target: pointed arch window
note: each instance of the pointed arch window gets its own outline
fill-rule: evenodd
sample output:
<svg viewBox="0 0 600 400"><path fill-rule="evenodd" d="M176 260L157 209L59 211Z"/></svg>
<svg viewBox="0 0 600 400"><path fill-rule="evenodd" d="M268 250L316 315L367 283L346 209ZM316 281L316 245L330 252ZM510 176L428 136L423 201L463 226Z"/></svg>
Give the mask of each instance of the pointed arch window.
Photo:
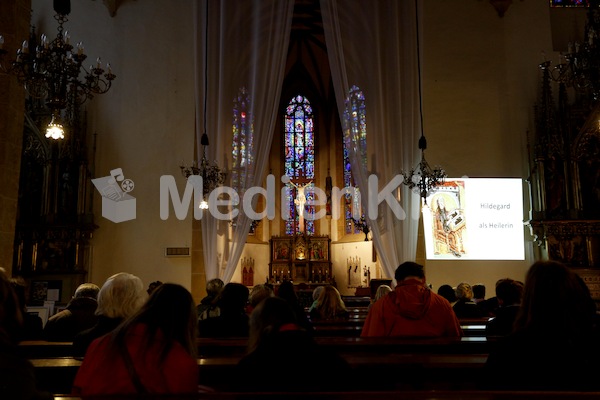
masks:
<svg viewBox="0 0 600 400"><path fill-rule="evenodd" d="M250 95L245 87L240 87L237 95L233 100L232 141L232 159L231 186L242 197L246 188L253 180L252 174L254 161L253 154L253 117L249 109ZM252 233L254 225L250 228Z"/></svg>
<svg viewBox="0 0 600 400"><path fill-rule="evenodd" d="M299 215L296 202L299 194L304 194L307 201L314 199L314 192L309 188L314 187L315 170L314 121L312 108L307 98L301 95L297 95L291 99L286 108L284 119L284 173L292 180L287 185L285 200L288 208L290 217L285 223L285 234L292 235L304 233L308 235L315 235L315 221L310 218L315 212L314 206L302 205L304 209L304 219Z"/></svg>
<svg viewBox="0 0 600 400"><path fill-rule="evenodd" d="M345 104L344 118L343 162L343 179L346 187L355 187L357 191L358 189L352 176L351 166L349 154L350 146L355 146L359 149L360 155L360 159L365 169L367 165L367 137L366 114L366 107L364 94L357 86L353 85L350 89ZM355 208L360 206L356 197L346 193L344 201L345 233L349 234L354 233L360 233L361 229L355 226L352 220L352 213ZM365 215L361 209L360 216Z"/></svg>

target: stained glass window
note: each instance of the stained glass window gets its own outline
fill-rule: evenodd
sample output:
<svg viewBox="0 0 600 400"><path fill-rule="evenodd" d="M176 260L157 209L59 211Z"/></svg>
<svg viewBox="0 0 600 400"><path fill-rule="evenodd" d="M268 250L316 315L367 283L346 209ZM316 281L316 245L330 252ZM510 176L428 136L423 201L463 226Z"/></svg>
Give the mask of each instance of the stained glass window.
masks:
<svg viewBox="0 0 600 400"><path fill-rule="evenodd" d="M367 144L366 109L364 94L357 86L352 86L346 99L345 104L344 118L343 163L343 176L345 187L354 187L358 189L352 176L351 166L349 154L350 146L357 146L364 169L367 165L367 153L366 148ZM360 233L361 229L355 226L351 219L352 215L353 209L360 206L357 197L347 193L344 198L345 233ZM360 216L364 215L361 209Z"/></svg>
<svg viewBox="0 0 600 400"><path fill-rule="evenodd" d="M252 174L254 161L253 154L253 117L249 109L250 96L245 87L239 89L237 96L233 100L233 109L232 132L233 136L232 145L232 158L231 187L236 190L242 197L246 188L252 184L253 179Z"/></svg>
<svg viewBox="0 0 600 400"><path fill-rule="evenodd" d="M590 1L588 0L550 0L550 3L551 7L589 7L590 5Z"/></svg>
<svg viewBox="0 0 600 400"><path fill-rule="evenodd" d="M297 95L291 99L287 106L284 118L284 150L285 154L284 165L284 174L291 178L291 182L287 184L286 201L290 217L285 223L285 232L288 236L303 233L310 235L315 235L315 221L305 217L314 215L315 211L314 206L303 205L305 218L300 218L295 200L299 199L298 195L304 194L307 201L314 199L314 192L309 188L314 187L315 167L314 125L312 108L309 101L303 95Z"/></svg>

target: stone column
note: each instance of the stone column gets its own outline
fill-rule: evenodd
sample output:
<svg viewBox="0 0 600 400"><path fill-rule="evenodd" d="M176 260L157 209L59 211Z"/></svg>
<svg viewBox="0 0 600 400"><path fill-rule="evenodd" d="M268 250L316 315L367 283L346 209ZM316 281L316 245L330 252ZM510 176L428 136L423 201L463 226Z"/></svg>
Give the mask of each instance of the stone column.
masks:
<svg viewBox="0 0 600 400"><path fill-rule="evenodd" d="M24 89L17 81L15 77L8 74L0 69L0 214L0 266L6 270L9 276L12 275L13 249L16 220L21 156L24 118ZM31 10L31 0L16 0L12 1L0 1L0 32L5 38L4 48L7 52L2 61L5 66L14 59L17 49L29 35Z"/></svg>

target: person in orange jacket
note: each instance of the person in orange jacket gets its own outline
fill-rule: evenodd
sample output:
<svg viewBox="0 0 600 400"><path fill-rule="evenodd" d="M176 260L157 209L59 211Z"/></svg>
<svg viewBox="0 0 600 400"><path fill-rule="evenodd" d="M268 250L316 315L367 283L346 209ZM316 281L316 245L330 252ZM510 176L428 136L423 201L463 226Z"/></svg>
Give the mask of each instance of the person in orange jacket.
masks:
<svg viewBox="0 0 600 400"><path fill-rule="evenodd" d="M426 284L423 266L414 262L404 262L395 270L395 277L397 285L393 291L380 299L372 305L364 324L361 335L362 337L383 336L415 337L461 337L463 333L458 320L448 300L430 290Z"/></svg>

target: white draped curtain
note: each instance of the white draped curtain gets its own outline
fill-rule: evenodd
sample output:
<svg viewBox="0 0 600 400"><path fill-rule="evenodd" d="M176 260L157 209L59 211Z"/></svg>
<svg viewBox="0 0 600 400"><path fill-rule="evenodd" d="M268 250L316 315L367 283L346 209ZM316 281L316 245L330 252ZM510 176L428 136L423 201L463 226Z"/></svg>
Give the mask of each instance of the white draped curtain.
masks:
<svg viewBox="0 0 600 400"><path fill-rule="evenodd" d="M366 170L360 159L357 132L351 132L345 139L349 144L349 154L354 179L361 192L361 201L373 235L373 240L385 274L392 278L397 265L405 261L414 261L416 254L420 204L418 195L402 184L395 192L395 197L400 203L405 215L396 215L385 202L378 209L376 220L369 220L368 209L377 203L377 199L369 197L369 175L378 177L378 191L383 190L387 184L400 179L401 170L407 171L419 161L418 139L421 133L419 106L419 81L417 55L417 30L422 24L417 22L417 1L379 0L366 2L362 0L321 0L324 30L339 114L343 118L346 98L352 85L358 86L365 95L366 108L368 161Z"/></svg>
<svg viewBox="0 0 600 400"><path fill-rule="evenodd" d="M225 0L211 0L206 15L206 0L196 0L194 16L195 40L196 134L198 146L197 154L201 155L200 139L204 124L203 107L206 100L207 111L206 124L210 145L206 148L209 161L216 161L221 168L231 167L232 124L233 100L241 87L246 87L250 97L248 113L253 119L253 161L247 174L248 180L241 185L246 188L254 186L265 187L265 175L278 109L292 20L294 0L229 1ZM202 241L206 276L207 280L218 277L227 283L231 280L242 253L252 220L240 211L230 237L229 223L215 218L205 211L201 221ZM204 68L208 68L207 99L204 99ZM208 22L208 57L205 57L206 27Z"/></svg>

